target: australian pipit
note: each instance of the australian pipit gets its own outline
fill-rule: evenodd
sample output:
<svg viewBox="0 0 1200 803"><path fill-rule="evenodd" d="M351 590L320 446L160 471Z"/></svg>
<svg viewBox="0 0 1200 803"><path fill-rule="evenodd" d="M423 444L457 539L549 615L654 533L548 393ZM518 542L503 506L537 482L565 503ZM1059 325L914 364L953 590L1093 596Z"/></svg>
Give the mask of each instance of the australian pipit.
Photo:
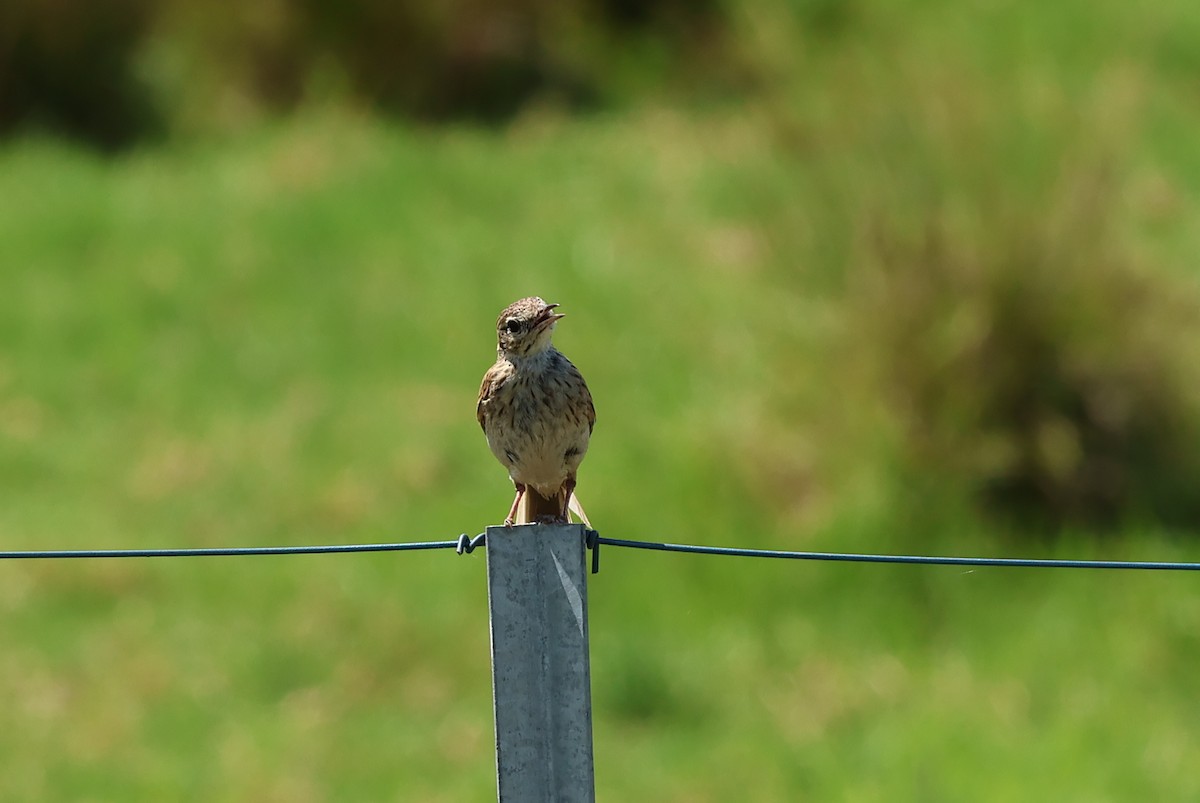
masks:
<svg viewBox="0 0 1200 803"><path fill-rule="evenodd" d="M510 304L497 319L497 361L483 377L477 404L477 417L493 454L507 469L517 492L505 523L568 522L568 508L587 521L574 495L577 470L586 452L596 416L592 398L584 379L574 365L551 344L552 333L562 314L554 312L558 304L548 304L538 297L528 297Z"/></svg>

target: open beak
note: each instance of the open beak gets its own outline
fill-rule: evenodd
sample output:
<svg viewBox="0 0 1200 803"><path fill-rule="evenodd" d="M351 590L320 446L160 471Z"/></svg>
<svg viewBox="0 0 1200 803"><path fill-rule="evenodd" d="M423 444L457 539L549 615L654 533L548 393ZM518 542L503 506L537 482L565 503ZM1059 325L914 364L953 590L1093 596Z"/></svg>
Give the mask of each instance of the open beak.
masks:
<svg viewBox="0 0 1200 803"><path fill-rule="evenodd" d="M540 313L534 327L538 330L544 329L563 317L566 315L559 313L555 313L552 311L560 305L557 304L548 304Z"/></svg>

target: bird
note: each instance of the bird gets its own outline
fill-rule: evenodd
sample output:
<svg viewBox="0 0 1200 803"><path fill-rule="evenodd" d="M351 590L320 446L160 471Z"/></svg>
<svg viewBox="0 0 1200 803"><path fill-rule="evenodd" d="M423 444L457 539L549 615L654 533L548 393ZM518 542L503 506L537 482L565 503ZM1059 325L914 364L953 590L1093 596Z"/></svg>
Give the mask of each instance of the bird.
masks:
<svg viewBox="0 0 1200 803"><path fill-rule="evenodd" d="M507 528L518 523L567 523L572 510L587 526L591 527L575 495L577 469L585 457L595 422L594 402L585 380L574 364L551 344L553 330L564 314L556 311L558 304L549 304L539 297L527 297L510 304L500 314L496 322L497 362L484 374L477 399L477 418L492 453L506 469L517 493L504 523Z"/></svg>

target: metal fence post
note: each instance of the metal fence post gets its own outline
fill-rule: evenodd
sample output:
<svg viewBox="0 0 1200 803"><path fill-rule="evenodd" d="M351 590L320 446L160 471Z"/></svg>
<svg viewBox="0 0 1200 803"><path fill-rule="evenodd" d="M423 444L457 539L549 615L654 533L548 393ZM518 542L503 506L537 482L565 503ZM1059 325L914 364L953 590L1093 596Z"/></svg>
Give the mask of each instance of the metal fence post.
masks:
<svg viewBox="0 0 1200 803"><path fill-rule="evenodd" d="M591 803L595 800L592 731L584 525L579 524L541 525L487 528L486 541L497 756L498 795L500 803Z"/></svg>

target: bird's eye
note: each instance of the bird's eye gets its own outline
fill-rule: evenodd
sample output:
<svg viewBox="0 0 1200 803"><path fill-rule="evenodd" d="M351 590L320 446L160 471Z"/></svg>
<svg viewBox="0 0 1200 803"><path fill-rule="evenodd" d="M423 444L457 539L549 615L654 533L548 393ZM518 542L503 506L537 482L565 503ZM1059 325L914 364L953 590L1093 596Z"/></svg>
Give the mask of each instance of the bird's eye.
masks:
<svg viewBox="0 0 1200 803"><path fill-rule="evenodd" d="M520 328L520 322L515 318L509 318L504 324L504 329L510 333L516 333Z"/></svg>

